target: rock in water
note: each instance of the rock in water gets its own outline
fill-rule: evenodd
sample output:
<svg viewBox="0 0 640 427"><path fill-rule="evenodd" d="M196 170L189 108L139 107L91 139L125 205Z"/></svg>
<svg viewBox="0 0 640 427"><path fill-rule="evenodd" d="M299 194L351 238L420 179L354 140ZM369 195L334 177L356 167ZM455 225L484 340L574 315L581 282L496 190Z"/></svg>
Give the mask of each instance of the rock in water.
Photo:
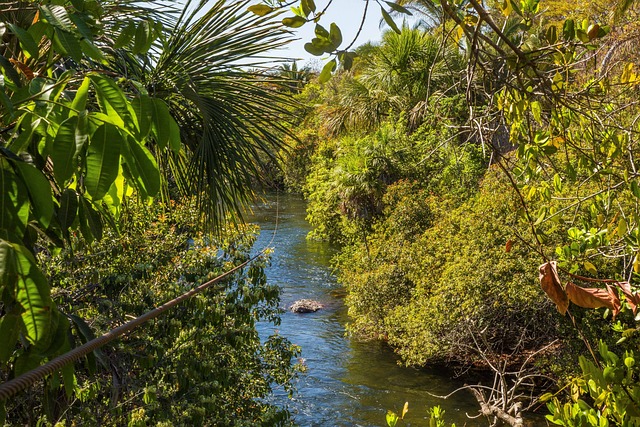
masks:
<svg viewBox="0 0 640 427"><path fill-rule="evenodd" d="M292 312L299 313L306 313L315 312L323 308L322 304L316 301L308 299L303 299L295 302L289 307Z"/></svg>

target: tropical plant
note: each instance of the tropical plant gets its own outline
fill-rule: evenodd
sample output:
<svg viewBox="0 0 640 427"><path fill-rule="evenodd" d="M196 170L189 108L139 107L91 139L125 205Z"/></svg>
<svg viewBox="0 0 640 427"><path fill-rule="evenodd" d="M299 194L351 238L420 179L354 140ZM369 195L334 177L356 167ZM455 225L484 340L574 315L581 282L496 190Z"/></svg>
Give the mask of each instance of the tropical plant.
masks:
<svg viewBox="0 0 640 427"><path fill-rule="evenodd" d="M261 65L266 59L251 61L254 56L287 42L287 34L268 17L257 18L246 10L247 2L187 2L182 11L158 2L103 1L12 2L0 11L0 34L4 41L0 48L0 204L0 332L2 373L18 375L69 349L69 320L57 308L51 289L35 258L38 239L44 239L43 247L67 247L77 232L89 243L102 237L108 227L116 230L131 196L144 201L151 197L168 199L173 190L198 196L198 208L208 224L221 229L228 214L237 213L251 194L249 185L257 174L262 155L275 154L290 111L278 102L286 100L267 74L246 72L244 67ZM65 381L69 387L70 376L66 370Z"/></svg>

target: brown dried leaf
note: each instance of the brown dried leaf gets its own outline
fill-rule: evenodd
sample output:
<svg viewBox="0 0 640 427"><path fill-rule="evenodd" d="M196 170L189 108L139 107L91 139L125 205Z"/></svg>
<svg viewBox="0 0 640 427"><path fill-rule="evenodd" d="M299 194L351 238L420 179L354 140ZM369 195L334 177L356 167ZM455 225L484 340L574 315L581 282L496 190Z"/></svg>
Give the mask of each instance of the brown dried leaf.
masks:
<svg viewBox="0 0 640 427"><path fill-rule="evenodd" d="M557 272L557 264L554 260L544 264L539 267L539 279L542 288L549 297L556 305L559 312L564 315L566 313L569 303L567 295L563 289Z"/></svg>
<svg viewBox="0 0 640 427"><path fill-rule="evenodd" d="M566 286L566 293L570 301L581 307L588 308L597 308L606 307L613 311L614 318L620 312L621 304L618 295L614 288L609 285L608 284L606 289L596 288L582 288L570 282Z"/></svg>
<svg viewBox="0 0 640 427"><path fill-rule="evenodd" d="M509 239L506 243L505 248L505 252L508 253L511 251L512 247L514 242L513 241Z"/></svg>
<svg viewBox="0 0 640 427"><path fill-rule="evenodd" d="M631 289L629 282L623 281L625 282L616 282L617 286L620 288L632 310L635 316L638 307L640 304L640 297L638 294L634 294Z"/></svg>

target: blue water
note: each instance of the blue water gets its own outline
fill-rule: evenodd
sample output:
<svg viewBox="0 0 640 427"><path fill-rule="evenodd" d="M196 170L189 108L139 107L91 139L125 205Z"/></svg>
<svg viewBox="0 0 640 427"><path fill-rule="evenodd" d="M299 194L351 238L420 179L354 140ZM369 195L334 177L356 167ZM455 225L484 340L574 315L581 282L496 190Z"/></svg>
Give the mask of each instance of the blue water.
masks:
<svg viewBox="0 0 640 427"><path fill-rule="evenodd" d="M282 307L288 307L296 300L306 298L320 301L326 308L315 313L297 314L287 311L282 317L282 324L276 329L292 342L302 347L302 357L307 368L297 381L297 393L291 401L282 392L276 393L278 402L289 406L297 423L302 426L386 426L385 415L389 409L399 412L406 401L410 403L405 425L425 426L426 408L439 404L445 409L449 419L459 425L475 425L464 415L477 413L477 407L471 396L464 391L447 400L438 399L428 394L445 395L462 385L463 379L452 379L452 374L441 370L414 369L398 366L396 356L382 343L360 342L345 335L345 327L348 317L341 296L343 292L331 271L330 260L336 251L324 242L307 241L306 236L310 229L305 220L305 204L300 198L289 195L268 195L263 203L256 205L250 221L258 224L262 230L255 247L258 251L268 245L274 248L271 264L266 271L268 280L282 288ZM260 332L265 336L273 332L273 325L260 324Z"/></svg>

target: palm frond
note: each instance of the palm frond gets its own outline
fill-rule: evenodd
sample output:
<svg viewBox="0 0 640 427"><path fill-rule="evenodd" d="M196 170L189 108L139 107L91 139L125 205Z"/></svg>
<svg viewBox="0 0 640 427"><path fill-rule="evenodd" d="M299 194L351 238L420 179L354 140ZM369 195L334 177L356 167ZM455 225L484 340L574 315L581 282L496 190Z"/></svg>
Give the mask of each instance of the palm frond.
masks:
<svg viewBox="0 0 640 427"><path fill-rule="evenodd" d="M275 59L266 57L266 53L289 42L291 35L269 17L258 17L246 11L249 1L217 1L206 11L204 1L194 6L189 2L186 9L169 33L161 54L147 83L154 95L166 100L181 129L184 144L190 157L188 170L173 171L183 188L187 188L199 195L199 205L211 227L220 227L227 214L238 215L251 199L251 190L265 157L270 158L282 147L283 136L289 133L286 123L291 117L292 99L277 88L282 78L249 69L265 69L272 66Z"/></svg>

